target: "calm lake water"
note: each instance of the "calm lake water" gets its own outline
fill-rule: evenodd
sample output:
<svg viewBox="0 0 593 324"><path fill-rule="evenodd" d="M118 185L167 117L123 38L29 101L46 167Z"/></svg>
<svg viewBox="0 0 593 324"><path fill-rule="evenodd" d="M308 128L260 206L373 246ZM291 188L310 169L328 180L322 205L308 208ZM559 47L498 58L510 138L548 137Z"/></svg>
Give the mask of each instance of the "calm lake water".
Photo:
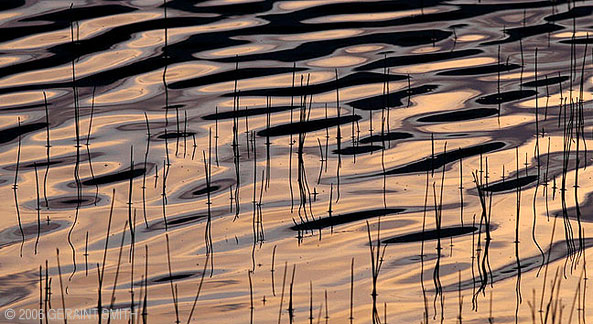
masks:
<svg viewBox="0 0 593 324"><path fill-rule="evenodd" d="M39 312L118 310L111 322L189 323L458 323L582 323L593 320L593 311L587 307L593 297L588 283L593 207L592 51L593 7L588 1L482 1L468 0L378 1L324 0L298 1L185 0L71 1L7 0L0 2L0 198L4 215L0 219L0 322L37 323ZM71 315L68 323L92 321Z"/></svg>

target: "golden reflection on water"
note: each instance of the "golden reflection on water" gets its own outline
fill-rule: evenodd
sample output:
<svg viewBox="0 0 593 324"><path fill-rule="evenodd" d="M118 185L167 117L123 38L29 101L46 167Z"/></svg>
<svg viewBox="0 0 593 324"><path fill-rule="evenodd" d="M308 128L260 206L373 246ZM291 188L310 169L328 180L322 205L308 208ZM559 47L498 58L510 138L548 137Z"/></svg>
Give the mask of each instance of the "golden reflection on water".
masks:
<svg viewBox="0 0 593 324"><path fill-rule="evenodd" d="M142 13L128 13L90 20L80 22L75 28L74 40L85 40L116 27L127 25L131 21L137 22L148 21L159 17L161 13L152 13L144 12ZM70 28L60 30L21 38L14 41L7 42L0 44L0 50L25 50L37 48L48 47L69 42L72 40L72 33Z"/></svg>
<svg viewBox="0 0 593 324"><path fill-rule="evenodd" d="M359 53L364 53L368 52L377 51L384 48L384 46L378 45L362 45L360 46L356 46L350 47L345 50L346 52L354 54Z"/></svg>
<svg viewBox="0 0 593 324"><path fill-rule="evenodd" d="M332 68L330 67L347 67L356 65L361 64L367 61L367 59L362 57L350 56L334 56L329 58L324 59L312 60L306 64L310 66Z"/></svg>
<svg viewBox="0 0 593 324"><path fill-rule="evenodd" d="M573 36L576 37L585 37L589 35L590 34L592 34L593 37L593 33L589 31L576 31L572 32L561 32L552 34L551 37L556 38L572 38Z"/></svg>
<svg viewBox="0 0 593 324"><path fill-rule="evenodd" d="M413 99L413 102L419 107L409 115L416 115L420 113L431 112L437 112L441 110L455 110L463 107L465 102L479 94L478 91L471 89L465 89L462 91L454 91L442 93L427 94Z"/></svg>
<svg viewBox="0 0 593 324"><path fill-rule="evenodd" d="M502 81L524 80L529 80L535 77L534 71L513 72L521 69L519 68L512 71L506 72L501 72L500 77L496 75L497 76L482 76L477 79L484 81L495 82L500 79ZM538 72L538 79L545 79L545 77L542 73Z"/></svg>
<svg viewBox="0 0 593 324"><path fill-rule="evenodd" d="M12 18L20 16L23 13L16 11L12 11L14 12L6 12L0 13L0 22L3 22L11 19Z"/></svg>
<svg viewBox="0 0 593 324"><path fill-rule="evenodd" d="M143 51L131 49L122 49L109 51L93 55L79 61L75 64L76 74L78 78L80 78L95 73L100 70L121 66L134 60L143 55ZM11 77L7 77L0 79L0 86L17 85L43 83L62 80L71 80L72 76L72 68L70 63L59 67L48 69L41 69L31 72L22 73Z"/></svg>
<svg viewBox="0 0 593 324"><path fill-rule="evenodd" d="M303 41L326 40L339 39L341 38L350 37L362 34L364 31L360 29L341 29L337 30L333 30L314 32L300 34L296 34L288 36L283 36L279 37L280 40L287 41Z"/></svg>
<svg viewBox="0 0 593 324"><path fill-rule="evenodd" d="M277 87L291 87L293 83L293 75L290 73L286 73L280 75L252 78L248 80L241 80L237 81L238 86L243 90ZM301 75L303 78L303 85L306 85L308 80L310 85L312 85L330 80L334 78L335 74L329 71L317 71L298 75L294 81L297 86L300 86ZM225 92L232 92L234 89L234 81L229 81L201 87L197 91L208 93Z"/></svg>
<svg viewBox="0 0 593 324"><path fill-rule="evenodd" d="M295 323L308 322L311 286L314 320L324 320L326 291L329 322L344 323L350 316L350 264L354 260L353 324L370 322L372 280L366 220L373 240L377 237L378 217L344 223L300 236L289 227L306 219L333 217L353 212L403 207L403 212L381 216L381 238L386 238L436 229L435 208L442 197L442 227L479 225L482 207L473 178L490 183L538 174L536 151L552 157L540 173L541 183L495 193L487 201L493 225L489 264L495 283L476 295L477 311L472 311L473 283L485 246L480 244L480 256L472 258L478 239L483 245L485 232L442 239L439 252L435 239L424 242L425 259L420 260L421 243L388 244L379 276L378 301L381 315L386 303L388 323L417 323L425 312L422 287L426 289L428 316L447 323L458 321L458 287L461 275L464 323L488 323L491 290L495 323L515 323L516 253L524 269L520 286L523 296L516 322L532 322L528 300L541 298L543 278L538 272L539 252L534 239L547 251L555 215L580 203L583 207L583 217L590 221L591 208L585 203L591 191L590 151L580 161L578 184L574 167L575 145L592 146L587 108L593 100L588 61L584 86L585 137L573 141L566 175L562 174L567 139L556 125L559 101L570 94L569 82L549 86L550 96L540 86L537 104L543 136L535 137L535 96L502 104L499 116L436 123L418 122L420 116L499 106L478 104L476 98L497 93L499 79L501 92L527 90L518 83L534 81L533 48L548 38L523 39L526 53L524 70L463 77L435 75L438 71L497 64L496 48L479 43L500 33L500 28L487 25L494 21L510 22L509 28L550 13L548 7L499 13L466 21L472 26L457 28L458 37L406 48L384 44L349 44L347 39L371 31L356 28L276 35L249 35L250 44L187 53L197 60L167 65L167 84L225 72L232 74L236 62L218 63L218 59L294 48L307 41L343 39L345 45L329 55L297 62L296 83L324 84L352 74L354 67L384 58L372 52L389 51L388 57L478 48L485 52L471 57L389 68L389 73L410 74L412 80L389 82L390 94L426 84L439 85L433 92L401 97L402 106L370 112L351 108L350 101L386 94L384 82L352 86L338 83L340 87L306 97L312 108L305 118L315 121L340 116L361 115L361 120L305 133L301 156L297 154L299 136L252 137L251 132L300 120L301 109L236 118L203 119L217 108L219 112L295 104L300 105L304 97L231 97L235 81L168 90L165 98L162 66L127 77L112 85L98 86L92 125L90 120L91 86L80 87L80 117L76 125L70 85L53 87L52 82L71 82L70 63L5 76L0 82L1 87L36 85L35 89L0 95L0 128L16 130L18 116L23 125L45 122L42 87L48 90L52 166L44 189L45 167L33 168L46 162L46 128L22 134L20 156L17 136L6 140L1 149L0 195L6 215L0 219L0 261L3 267L1 307L38 309L38 266L48 260L54 305L60 296L55 254L59 247L68 308L90 309L97 305L96 262L102 262L112 192L115 188L113 221L105 268L103 301L116 286L116 307L128 307L131 301L130 281L139 281L144 274L145 244L148 248L148 321L170 321L175 315L170 280L153 281L169 274L163 218L175 221L167 233L170 238L172 273L187 272L191 276L174 281L182 323L190 312L205 259L205 215L211 206L214 274L207 272L193 318L198 322L249 323L251 309L249 275L252 279L254 323L277 323L281 308L281 322L288 322L289 293L295 310ZM164 30L147 30L131 35L131 39L104 52L88 54L74 64L78 79L159 55L164 41ZM554 242L558 242L547 276L548 283L556 270L568 269L558 292L564 308L574 299L583 262L565 269L565 224L590 232L590 224L569 218L558 220ZM25 60L19 50L36 51L69 41L69 30L58 30L0 43L6 54L0 57L0 66L7 67ZM91 203L75 211L76 176L84 180L117 173L130 167L130 151L137 169L142 167L146 155L148 174L99 186L97 206ZM208 25L169 28L169 45L203 33L249 29L267 23L256 15L229 17ZM80 21L80 39L87 39L118 26L163 18L159 2L150 10ZM432 174L423 170L382 177L381 172L429 161L433 153L442 159L455 150L501 141L506 147L452 161ZM537 78L569 74L564 46L554 42L572 37L571 30L551 34L553 48L543 49ZM305 20L310 28L312 23L382 21L422 14L418 9L371 14L335 15ZM65 208L39 209L40 220L67 225L40 236L39 252L34 254L38 195L71 202ZM293 73L237 80L238 91L292 87ZM380 135L382 131L409 133L408 139L388 141L374 140L377 151L353 155L333 153L338 148L366 148L371 144L352 141ZM20 166L17 181L20 216L27 232L22 258L12 185L18 155ZM344 1L285 1L274 4L271 13L297 10ZM212 181L217 187L210 196L190 192L205 186L204 157L212 159ZM266 241L254 243L254 217L261 206ZM292 62L239 62L240 69L268 66L292 68ZM439 278L446 297L442 311L434 293L438 252ZM515 64L521 63L515 43L502 45L502 54ZM123 228L130 218L135 226L135 261L132 269L130 231ZM71 239L76 253L77 273L69 280L73 257L67 234L76 217ZM219 0L200 3L195 7L246 3L250 1ZM571 96L580 96L580 58ZM181 104L179 125L173 108L165 115L164 104ZM282 308L280 301L285 262L288 268ZM96 187L82 186L82 195L94 198ZM196 136L162 138L179 130ZM118 261L119 244L125 232L122 259ZM315 200L300 207L301 194ZM424 15L450 9L424 8ZM186 13L171 8L170 19ZM49 11L58 3L38 3ZM0 20L17 17L12 12L0 15ZM541 115L547 104L551 110L545 121ZM135 284L135 302L140 300L140 286ZM236 197L236 171L242 180ZM400 31L408 27L390 26L384 30ZM89 276L85 276L85 250L88 258ZM20 110L8 110L19 105L35 106ZM92 130L88 145L84 145L89 126ZM77 128L83 144L76 148ZM237 198L242 210L234 218ZM567 198L560 198L563 179ZM555 22L569 29L569 20ZM577 37L586 37L585 30L577 30ZM289 289L295 264L294 284ZM520 245L513 244L518 232ZM583 257L593 257L588 249Z"/></svg>
<svg viewBox="0 0 593 324"><path fill-rule="evenodd" d="M179 64L172 65L167 68L166 77L169 82L172 82L195 78L209 74L219 72L220 67L216 65L207 63L196 63L188 62ZM140 76L136 79L139 84L144 85L148 85L161 84L162 82L163 71L156 71L147 73Z"/></svg>
<svg viewBox="0 0 593 324"><path fill-rule="evenodd" d="M122 86L109 91L95 97L95 102L99 104L115 104L125 102L135 102L147 97L153 96L162 86L162 81L163 71L155 71L136 76L132 81ZM198 63L185 63L177 65L173 65L167 69L167 79L171 82L184 80L190 78L201 76L217 71L219 67L213 65ZM87 104L92 101L89 97Z"/></svg>
<svg viewBox="0 0 593 324"><path fill-rule="evenodd" d="M457 37L457 42L469 42L480 41L486 39L487 37L486 35L476 34L465 34Z"/></svg>
<svg viewBox="0 0 593 324"><path fill-rule="evenodd" d="M357 99L364 95L365 96L370 96L379 95L383 93L384 88L383 84L378 83L376 84L371 84L358 86L354 86L343 89L340 89L340 100L350 100ZM336 98L336 94L335 91L313 96L316 102L335 102ZM403 88L408 83L398 82L390 82L390 87L392 91L396 91Z"/></svg>
<svg viewBox="0 0 593 324"><path fill-rule="evenodd" d="M266 98L260 97L247 97L245 98L240 98L240 107L244 109L244 107L265 106L266 104ZM233 97L229 99L223 100L218 102L218 107L222 109L223 108L232 108L234 103ZM289 105L291 101L290 97L285 98L274 98L274 105Z"/></svg>
<svg viewBox="0 0 593 324"><path fill-rule="evenodd" d="M43 94L38 91L25 91L17 93L7 94L0 95L0 107L8 107L12 106L39 103L43 103ZM65 93L62 91L46 91L47 99L51 99L58 95L58 93Z"/></svg>
<svg viewBox="0 0 593 324"><path fill-rule="evenodd" d="M24 58L17 56L4 56L0 57L0 66L4 66L12 64L22 60Z"/></svg>
<svg viewBox="0 0 593 324"><path fill-rule="evenodd" d="M425 47L421 47L413 50L412 53L416 54L429 53L433 52L437 52L442 49L441 48L437 46L429 46Z"/></svg>
<svg viewBox="0 0 593 324"><path fill-rule="evenodd" d="M280 8L286 10L299 10L312 7L321 5L334 3L351 2L355 2L358 0L302 0L294 1L288 0L290 1L282 1L279 5Z"/></svg>
<svg viewBox="0 0 593 324"><path fill-rule="evenodd" d="M474 66L492 63L496 62L496 58L484 57L480 57L478 58L473 58L453 60L446 61L442 62L430 63L426 63L408 66L397 68L392 70L393 72L402 73L423 73L436 71L440 70L457 68Z"/></svg>
<svg viewBox="0 0 593 324"><path fill-rule="evenodd" d="M113 105L119 103L132 102L136 102L142 99L150 96L154 96L156 92L155 85L150 86L137 84L131 84L124 87L118 88L95 97L95 103L100 104Z"/></svg>
<svg viewBox="0 0 593 324"><path fill-rule="evenodd" d="M542 108L546 106L556 106L561 104L570 104L568 97L569 93L573 93L573 102L574 100L574 96L580 97L580 89L578 85L576 85L570 90L566 84L566 88L564 88L562 93L558 92L552 93L548 96L544 93L539 95L537 99L538 108ZM518 106L524 108L535 108L536 104L536 100L534 96L532 99L525 100L519 103L518 102ZM584 91L582 97L582 101L587 102L593 100L593 94L588 91ZM586 84L591 84L593 78L591 78L586 81Z"/></svg>
<svg viewBox="0 0 593 324"><path fill-rule="evenodd" d="M268 51L275 49L275 46L268 44L251 44L249 45L232 47L219 50L210 51L202 54L206 57L226 57L238 55L244 55L263 52Z"/></svg>
<svg viewBox="0 0 593 324"><path fill-rule="evenodd" d="M219 31L232 30L240 28L244 28L257 25L258 22L248 19L236 19L197 26L172 28L168 29L167 33L170 41L179 41L180 39L188 37L195 34ZM141 33L134 39L127 44L128 47L135 48L143 48L157 46L161 46L164 42L164 34L163 30L149 30Z"/></svg>

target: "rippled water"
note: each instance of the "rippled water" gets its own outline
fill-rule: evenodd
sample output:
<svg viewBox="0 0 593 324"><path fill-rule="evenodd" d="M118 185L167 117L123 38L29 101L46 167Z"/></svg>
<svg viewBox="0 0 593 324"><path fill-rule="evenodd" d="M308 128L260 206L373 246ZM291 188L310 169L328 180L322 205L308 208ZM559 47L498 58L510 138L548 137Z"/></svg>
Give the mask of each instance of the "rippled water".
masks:
<svg viewBox="0 0 593 324"><path fill-rule="evenodd" d="M587 2L545 1L439 1L269 1L193 0L65 1L7 0L0 2L0 196L4 212L0 222L0 303L2 310L62 309L130 308L143 322L272 323L282 322L383 323L440 322L504 323L552 321L582 323L593 318L587 276L593 203L591 135L592 65L592 7ZM3 313L2 321L15 323Z"/></svg>

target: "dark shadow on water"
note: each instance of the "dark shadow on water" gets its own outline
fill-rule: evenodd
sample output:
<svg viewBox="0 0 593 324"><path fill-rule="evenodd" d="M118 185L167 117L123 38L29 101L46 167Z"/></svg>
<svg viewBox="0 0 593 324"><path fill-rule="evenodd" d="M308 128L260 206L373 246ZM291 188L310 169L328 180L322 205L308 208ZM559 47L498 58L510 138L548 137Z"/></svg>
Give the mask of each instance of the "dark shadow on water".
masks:
<svg viewBox="0 0 593 324"><path fill-rule="evenodd" d="M382 135L380 134L370 136L362 138L359 142L363 144L372 143L378 143L384 141L391 141L403 139L412 138L413 136L412 134L403 132L390 132Z"/></svg>
<svg viewBox="0 0 593 324"><path fill-rule="evenodd" d="M431 157L389 170L387 170L384 174L389 175L413 173L424 172L438 169L449 163L459 161L459 159L487 153L504 148L506 144L502 142L493 142L469 147L466 148L453 149L445 154L442 153L437 155L433 158Z"/></svg>
<svg viewBox="0 0 593 324"><path fill-rule="evenodd" d="M441 228L440 231L436 230L428 230L423 232L419 232L402 235L382 240L383 245L384 244L407 243L433 240L440 238L446 238L464 235L471 233L478 230L478 228L473 226L458 226L456 227Z"/></svg>
<svg viewBox="0 0 593 324"><path fill-rule="evenodd" d="M560 41L560 43L565 44L576 44L580 45L587 44L593 44L593 38L591 37L587 38L579 38L564 40Z"/></svg>
<svg viewBox="0 0 593 324"><path fill-rule="evenodd" d="M537 174L528 176L520 177L519 179L515 178L508 179L503 182L503 181L491 184L483 188L484 191L497 193L499 192L503 192L516 189L522 187L524 187L535 182L538 178Z"/></svg>
<svg viewBox="0 0 593 324"><path fill-rule="evenodd" d="M348 123L355 122L363 118L358 115L346 115L348 116L334 117L331 118L297 122L290 124L284 124L275 126L258 131L256 135L264 137L268 136L271 137L303 133L311 132Z"/></svg>
<svg viewBox="0 0 593 324"><path fill-rule="evenodd" d="M391 32L370 34L345 38L315 41L300 44L294 48L270 52L246 55L235 57L216 59L214 61L230 63L260 60L272 60L284 62L291 62L308 60L329 55L341 48L351 46L372 43L381 43L398 46L406 47L431 44L447 39L452 33L448 31L444 31L435 29L427 29L425 30L413 30L398 32Z"/></svg>
<svg viewBox="0 0 593 324"><path fill-rule="evenodd" d="M562 82L568 81L570 77L566 76L558 76L560 77L544 78L540 78L536 81L532 81L526 82L521 85L524 87L530 87L530 88L546 86L551 85L557 85Z"/></svg>
<svg viewBox="0 0 593 324"><path fill-rule="evenodd" d="M524 38L538 35L551 33L565 29L562 26L550 23L546 23L544 24L527 26L512 28L505 29L505 34L509 36L504 39L491 41L482 43L481 45L495 45L515 42L520 40Z"/></svg>
<svg viewBox="0 0 593 324"><path fill-rule="evenodd" d="M346 155L355 155L368 153L381 150L385 147L381 146L375 145L367 145L365 146L359 146L349 147L338 149L331 151L335 154Z"/></svg>
<svg viewBox="0 0 593 324"><path fill-rule="evenodd" d="M122 170L117 172L104 175L95 176L94 178L90 178L81 180L82 185L86 186L90 186L101 185L119 182L142 176L147 170L143 167L146 166L142 163L134 166L133 170L127 169ZM152 168L153 164L147 164L148 171ZM74 184L69 184L69 186L76 186L75 182Z"/></svg>
<svg viewBox="0 0 593 324"><path fill-rule="evenodd" d="M579 213L580 217L577 217L577 209L574 207L570 207L566 208L566 216L573 219L579 219L584 222L593 222L593 193L589 193L586 197L585 201L579 204ZM562 209L554 211L555 212L550 211L551 214L563 215L564 213Z"/></svg>
<svg viewBox="0 0 593 324"><path fill-rule="evenodd" d="M576 6L567 11L562 12L552 15L545 17L544 20L553 22L558 21L570 19L583 17L590 16L593 12L593 6Z"/></svg>
<svg viewBox="0 0 593 324"><path fill-rule="evenodd" d="M236 183L234 179L223 179L211 180L209 188L205 183L195 186L188 190L182 193L179 197L181 199L194 199L202 196L207 194L208 192L213 193L221 191L225 191Z"/></svg>
<svg viewBox="0 0 593 324"><path fill-rule="evenodd" d="M424 123L433 123L450 122L463 121L482 118L497 115L499 109L491 108L478 108L474 109L465 110L433 114L420 118L416 121Z"/></svg>
<svg viewBox="0 0 593 324"><path fill-rule="evenodd" d="M63 196L65 197L49 198L46 205L46 203L44 200L40 200L40 207L44 208L55 209L74 209L78 207L94 206L102 200L99 196L95 197L96 196Z"/></svg>
<svg viewBox="0 0 593 324"><path fill-rule="evenodd" d="M536 95L537 92L534 90L516 90L514 91L502 92L481 97L476 100L477 103L487 105L493 105L523 99Z"/></svg>
<svg viewBox="0 0 593 324"><path fill-rule="evenodd" d="M220 188L220 186L213 185L213 186L201 188L190 193L194 196L198 196L203 195L209 192L214 192L219 190Z"/></svg>
<svg viewBox="0 0 593 324"><path fill-rule="evenodd" d="M517 262L512 262L491 271L490 276L493 284L509 278L515 277L517 274ZM547 256L549 252L549 263L551 263L567 257L567 245L566 241L559 241L552 244L551 249L543 253ZM524 258L520 260L521 270L522 275L532 270L540 269L543 264L543 260L540 254L535 255L530 257ZM449 292L468 289L472 289L474 284L473 280L469 279L458 283L451 284L443 288L443 291ZM583 240L584 242L584 249L590 248L593 244L593 239L587 238ZM574 243L579 247L579 240L575 238Z"/></svg>
<svg viewBox="0 0 593 324"><path fill-rule="evenodd" d="M376 83L406 80L408 76L391 74L387 75L381 73L365 72L355 72L339 79L317 84L307 86L274 88L266 89L260 89L241 91L241 96L296 96L317 94L332 91L338 87L343 88L360 85ZM228 93L223 96L231 97L236 94Z"/></svg>
<svg viewBox="0 0 593 324"><path fill-rule="evenodd" d="M61 165L72 165L76 163L76 156L57 156L52 158L49 162L45 159L33 161L29 161L25 162L21 161L19 165L19 170L32 170L35 168L35 164L39 168L50 166ZM100 152L91 152L91 159L104 155L104 153ZM16 165L14 164L4 167L3 169L11 171L16 171ZM88 154L79 156L79 162L86 162L88 159Z"/></svg>
<svg viewBox="0 0 593 324"><path fill-rule="evenodd" d="M171 217L167 219L167 226L170 228L190 224L196 223L206 219L207 215L206 213L200 214L191 215L176 217ZM150 231L158 230L162 230L165 228L164 221L159 221L150 225L147 230Z"/></svg>
<svg viewBox="0 0 593 324"><path fill-rule="evenodd" d="M406 209L398 208L394 208L390 209L382 209L370 210L355 212L322 218L298 224L290 227L291 230L296 231L319 230L325 228L344 224L358 221L402 212Z"/></svg>
<svg viewBox="0 0 593 324"><path fill-rule="evenodd" d="M181 138L190 137L196 134L195 132L166 132L168 133L164 133L157 136L158 139L172 139Z"/></svg>
<svg viewBox="0 0 593 324"><path fill-rule="evenodd" d="M2 248L22 241L23 237L21 236L21 232L18 226L14 225L16 226L9 227L1 231L0 232L0 248ZM62 220L58 220L56 221L52 221L48 223L45 221L40 222L39 233L41 234L46 234L58 231L62 229L66 229L70 226L70 222ZM33 239L37 236L38 230L38 224L36 222L32 223L23 224L22 227L25 240Z"/></svg>
<svg viewBox="0 0 593 324"><path fill-rule="evenodd" d="M179 273L175 273L171 274L171 276L167 275L155 277L151 279L149 279L149 282L154 283L168 283L171 281L177 281L190 278L195 276L199 274L199 272L177 272Z"/></svg>
<svg viewBox="0 0 593 324"><path fill-rule="evenodd" d="M477 55L483 53L483 51L478 49L468 49L466 50L452 51L433 53L419 54L400 56L389 57L359 66L354 69L356 71L379 69L386 67L395 67L414 64L430 63L433 62L449 60Z"/></svg>
<svg viewBox="0 0 593 324"><path fill-rule="evenodd" d="M512 63L502 64L487 65L475 67L471 67L455 69L441 72L437 73L437 75L452 76L471 76L487 74L510 71L521 67L522 66Z"/></svg>
<svg viewBox="0 0 593 324"><path fill-rule="evenodd" d="M351 106L357 109L366 110L380 110L386 107L398 107L403 105L402 99L407 98L411 96L423 94L431 92L439 87L436 85L423 85L421 86L402 90L392 93L388 95L380 95L362 99L357 100L347 103Z"/></svg>
<svg viewBox="0 0 593 324"><path fill-rule="evenodd" d="M42 129L46 128L47 123L41 122L37 122L39 123L21 124L20 126L16 126L0 130L0 144L6 143L26 134Z"/></svg>
<svg viewBox="0 0 593 324"><path fill-rule="evenodd" d="M167 217L167 226L169 229L179 227L200 223L204 220L206 220L208 216L208 212L197 212L192 214L177 216ZM151 222L148 228L142 229L147 232L154 231L161 231L165 229L165 224L163 220ZM225 211L219 210L217 211L212 211L210 216L214 217L224 215Z"/></svg>

